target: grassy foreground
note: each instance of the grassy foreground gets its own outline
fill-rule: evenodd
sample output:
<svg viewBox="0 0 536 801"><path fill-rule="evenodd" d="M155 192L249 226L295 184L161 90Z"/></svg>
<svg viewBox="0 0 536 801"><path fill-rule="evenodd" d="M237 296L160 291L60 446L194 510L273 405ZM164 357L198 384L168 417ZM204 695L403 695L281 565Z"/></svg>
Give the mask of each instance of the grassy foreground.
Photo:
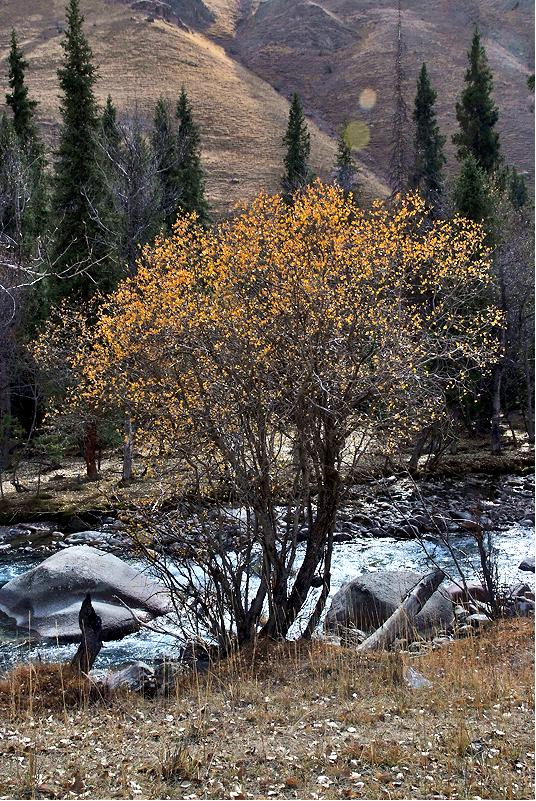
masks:
<svg viewBox="0 0 536 801"><path fill-rule="evenodd" d="M7 798L502 798L534 798L533 659L533 620L499 623L479 638L462 640L410 660L433 683L431 687L415 690L400 681L403 656L358 657L354 652L319 643L274 645L217 666L208 673L184 678L171 698L152 700L126 694L75 703L76 689L57 666L38 665L35 670L18 669L0 684L0 796Z"/></svg>

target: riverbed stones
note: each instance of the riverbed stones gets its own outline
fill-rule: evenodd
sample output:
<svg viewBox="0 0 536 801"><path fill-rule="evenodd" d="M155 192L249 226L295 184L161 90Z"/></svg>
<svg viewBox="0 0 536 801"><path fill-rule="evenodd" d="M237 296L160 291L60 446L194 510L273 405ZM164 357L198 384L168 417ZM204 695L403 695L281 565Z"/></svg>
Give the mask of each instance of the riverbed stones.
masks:
<svg viewBox="0 0 536 801"><path fill-rule="evenodd" d="M409 570L379 571L363 574L344 585L334 596L326 616L325 629L332 632L353 626L364 631L373 631L385 622L398 607L405 596L423 578L418 572ZM449 597L440 588L430 598L416 617L412 627L419 633L429 636L450 628L453 622L453 605Z"/></svg>
<svg viewBox="0 0 536 801"><path fill-rule="evenodd" d="M114 555L86 545L72 546L54 554L38 565L10 581L0 589L0 622L4 625L39 638L67 642L80 641L78 615L83 598L89 591L96 612L102 618L103 640L116 640L139 629L139 624L125 605L132 609L139 619L145 621L169 611L169 600L166 589Z"/></svg>
<svg viewBox="0 0 536 801"><path fill-rule="evenodd" d="M468 580L463 587L461 583L453 583L445 587L445 591L454 604L465 603L473 601L478 601L485 602L489 601L489 593L480 581Z"/></svg>
<svg viewBox="0 0 536 801"><path fill-rule="evenodd" d="M111 691L115 691L119 689L126 689L132 692L140 693L146 695L155 695L157 688L157 683L154 669L147 664L141 661L137 661L119 670L109 672L105 677L103 681L104 687Z"/></svg>
<svg viewBox="0 0 536 801"><path fill-rule="evenodd" d="M519 565L518 569L522 571L535 573L535 557L526 556L523 560Z"/></svg>

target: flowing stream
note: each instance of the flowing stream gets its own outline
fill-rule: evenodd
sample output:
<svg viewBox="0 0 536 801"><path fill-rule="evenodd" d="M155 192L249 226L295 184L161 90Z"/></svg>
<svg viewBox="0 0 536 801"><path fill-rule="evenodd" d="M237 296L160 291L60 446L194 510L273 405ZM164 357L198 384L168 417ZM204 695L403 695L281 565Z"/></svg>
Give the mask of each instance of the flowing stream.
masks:
<svg viewBox="0 0 536 801"><path fill-rule="evenodd" d="M423 572L430 568L429 556L449 574L456 576L452 556L433 531L415 538L411 533L419 524L423 499L426 509L447 519L451 542L468 578L478 577L478 560L474 541L464 527L464 522L478 517L492 533L501 580L508 584L526 583L534 587L534 574L519 571L518 566L523 559L534 554L534 536L533 503L534 481L532 476L471 476L461 480L436 479L416 487L405 479L387 479L382 482L356 487L339 514L332 564L331 596L347 581L364 572L381 570L412 569ZM93 540L83 534L56 533L45 546L36 546L29 527L0 527L0 586L40 562L58 548L89 541L99 547L107 547L114 536L113 520L108 519L92 533ZM104 669L136 660L151 662L160 656L176 654L178 646L176 637L143 630L119 641L106 643L97 660L95 669ZM0 672L16 662L30 659L68 661L77 646L14 639L9 631L0 628Z"/></svg>

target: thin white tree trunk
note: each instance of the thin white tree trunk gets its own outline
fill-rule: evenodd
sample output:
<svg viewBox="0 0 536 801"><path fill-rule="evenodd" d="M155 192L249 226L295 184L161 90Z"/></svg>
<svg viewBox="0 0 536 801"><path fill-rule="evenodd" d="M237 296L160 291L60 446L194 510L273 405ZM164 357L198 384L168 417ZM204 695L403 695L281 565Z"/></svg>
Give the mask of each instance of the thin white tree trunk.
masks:
<svg viewBox="0 0 536 801"><path fill-rule="evenodd" d="M442 582L445 576L442 570L438 569L426 575L406 596L399 607L388 619L385 623L372 634L356 649L360 652L365 652L386 649L399 635L405 635L415 617Z"/></svg>

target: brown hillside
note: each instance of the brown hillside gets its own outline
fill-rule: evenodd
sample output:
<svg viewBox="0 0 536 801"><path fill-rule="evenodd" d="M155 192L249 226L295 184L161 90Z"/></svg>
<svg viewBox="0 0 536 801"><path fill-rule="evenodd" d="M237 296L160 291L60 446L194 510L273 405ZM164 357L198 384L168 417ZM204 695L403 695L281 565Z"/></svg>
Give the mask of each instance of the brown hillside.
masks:
<svg viewBox="0 0 536 801"><path fill-rule="evenodd" d="M218 212L224 212L236 203L250 199L260 189L277 190L282 156L281 136L285 128L288 105L286 99L294 89L301 93L311 122L313 166L322 177L329 173L335 149L333 138L345 121L358 121L357 133L370 134L370 142L357 152L365 168L362 181L366 197L383 195L389 155L393 59L396 23L396 0L82 0L89 36L99 67L98 93L102 101L109 91L123 111L136 103L149 115L158 96L176 97L184 81L191 95L202 130L210 199ZM456 168L450 136L456 127L455 103L462 86L466 55L474 23L481 28L495 78L495 96L501 112L500 127L504 154L508 161L533 177L533 100L526 87L526 76L534 70L533 8L530 0L403 0L403 25L406 48L407 97L410 113L417 71L425 59L438 93L439 122L446 136L450 170ZM31 66L28 76L34 95L40 99L40 119L53 144L58 119L56 70L61 60L60 42L65 0L3 0L0 6L0 68L5 76L9 29L16 25Z"/></svg>
<svg viewBox="0 0 536 801"><path fill-rule="evenodd" d="M183 81L190 93L203 135L203 154L210 200L217 212L224 212L236 203L248 200L261 189L272 191L278 188L282 156L281 138L286 124L288 104L271 86L232 59L221 46L188 26L169 22L149 14L109 0L82 0L87 32L99 70L98 95L102 102L110 92L120 109L127 109L137 103L149 116L159 95L177 98ZM65 0L2 0L0 7L0 98L7 87L7 58L10 28L16 26L29 66L28 79L33 96L40 101L39 118L50 144L54 143L58 119L58 89L56 72L61 60L61 37ZM335 143L312 123L312 145L314 168L324 176L333 162ZM222 13L211 25L215 34L229 29L233 20L228 0L212 0L211 5ZM370 175L365 180L369 196L382 194L385 188Z"/></svg>
<svg viewBox="0 0 536 801"><path fill-rule="evenodd" d="M370 143L362 155L378 174L385 174L389 150L393 62L397 16L397 0L241 0L242 16L232 44L246 65L285 94L295 89L302 94L307 109L331 134L347 119L363 120L370 128ZM461 89L466 63L466 54L475 23L480 28L495 78L495 97L500 109L500 128L504 153L510 163L533 175L533 102L526 85L527 75L534 70L534 46L533 3L529 0L403 0L403 27L406 46L407 100L412 103L417 73L422 61L426 61L438 94L439 119L444 133L448 135L450 167L454 160L449 138L456 126L455 103ZM363 90L374 90L378 100L371 109L362 108L359 101Z"/></svg>

